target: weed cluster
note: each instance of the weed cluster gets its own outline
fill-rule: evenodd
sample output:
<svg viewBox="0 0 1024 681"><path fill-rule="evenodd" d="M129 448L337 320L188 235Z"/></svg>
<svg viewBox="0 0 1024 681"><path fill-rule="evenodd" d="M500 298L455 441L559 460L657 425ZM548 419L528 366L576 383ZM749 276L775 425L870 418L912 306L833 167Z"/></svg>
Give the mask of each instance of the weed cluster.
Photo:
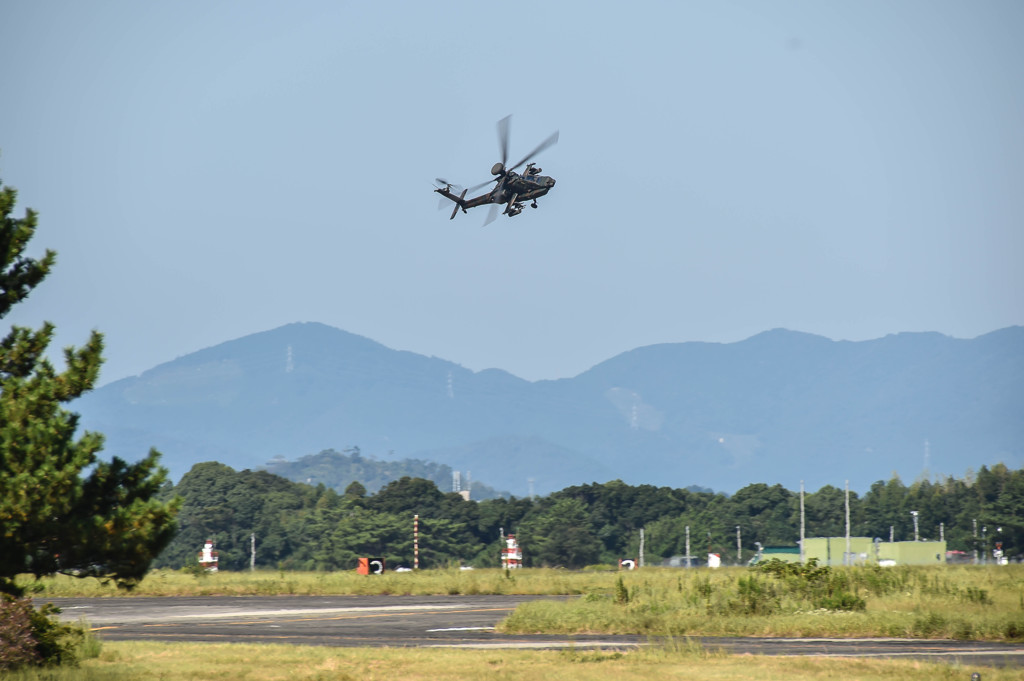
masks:
<svg viewBox="0 0 1024 681"><path fill-rule="evenodd" d="M781 596L788 596L814 609L842 611L862 611L866 609L866 600L857 593L858 586L851 577L850 572L838 572L827 566L819 566L813 557L806 564L784 562L777 559L772 559L751 569L763 574L771 575L780 585L780 589L760 590L775 608L759 604L759 611L769 614L780 611Z"/></svg>

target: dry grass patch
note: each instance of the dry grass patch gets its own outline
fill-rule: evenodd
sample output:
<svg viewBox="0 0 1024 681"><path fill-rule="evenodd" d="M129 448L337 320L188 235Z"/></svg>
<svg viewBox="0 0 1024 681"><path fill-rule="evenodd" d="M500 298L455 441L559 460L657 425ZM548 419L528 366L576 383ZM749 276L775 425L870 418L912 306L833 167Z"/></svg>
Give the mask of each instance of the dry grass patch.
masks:
<svg viewBox="0 0 1024 681"><path fill-rule="evenodd" d="M428 679L432 681L464 681L468 679L535 681L628 681L658 678L721 681L740 679L756 681L811 681L842 679L846 681L965 681L972 671L979 671L985 681L1007 681L1020 678L1020 670L972 668L905 660L710 655L697 646L683 644L621 653L580 649L556 651L489 649L485 650L344 648L224 644L178 644L147 642L107 642L99 658L85 662L80 669L34 672L11 675L10 681L408 681Z"/></svg>

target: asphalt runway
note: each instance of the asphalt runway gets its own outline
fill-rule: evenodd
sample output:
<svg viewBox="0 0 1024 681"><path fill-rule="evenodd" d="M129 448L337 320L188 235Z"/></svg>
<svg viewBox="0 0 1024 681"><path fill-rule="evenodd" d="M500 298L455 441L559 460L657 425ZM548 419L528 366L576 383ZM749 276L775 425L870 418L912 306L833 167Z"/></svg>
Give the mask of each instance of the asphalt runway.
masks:
<svg viewBox="0 0 1024 681"><path fill-rule="evenodd" d="M561 647L627 649L649 643L647 637L608 635L511 635L494 632L494 626L521 603L539 596L300 596L64 598L49 599L63 610L61 617L70 622L85 618L101 640L135 640L266 643L352 647L361 646L499 648L557 648ZM1024 667L1024 644L913 639L815 639L694 637L707 648L720 648L735 654L915 658L974 665Z"/></svg>

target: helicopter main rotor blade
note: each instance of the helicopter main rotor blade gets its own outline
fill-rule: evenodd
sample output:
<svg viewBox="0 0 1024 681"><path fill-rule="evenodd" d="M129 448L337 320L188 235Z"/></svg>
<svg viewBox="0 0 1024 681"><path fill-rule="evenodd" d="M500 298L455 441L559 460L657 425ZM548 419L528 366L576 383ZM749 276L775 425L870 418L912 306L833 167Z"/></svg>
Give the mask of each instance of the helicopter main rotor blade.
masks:
<svg viewBox="0 0 1024 681"><path fill-rule="evenodd" d="M483 182L479 184L469 188L469 193L472 193L478 190L490 183L499 181L502 178L498 177L499 178L493 178Z"/></svg>
<svg viewBox="0 0 1024 681"><path fill-rule="evenodd" d="M497 127L502 166L506 166L508 158L509 136L511 114L498 121Z"/></svg>
<svg viewBox="0 0 1024 681"><path fill-rule="evenodd" d="M487 217L483 225L484 226L488 225L495 220L498 214L499 204L495 203L492 203Z"/></svg>
<svg viewBox="0 0 1024 681"><path fill-rule="evenodd" d="M559 136L559 132L556 131L542 142L523 159L507 170L511 171L521 166L540 152L557 143Z"/></svg>

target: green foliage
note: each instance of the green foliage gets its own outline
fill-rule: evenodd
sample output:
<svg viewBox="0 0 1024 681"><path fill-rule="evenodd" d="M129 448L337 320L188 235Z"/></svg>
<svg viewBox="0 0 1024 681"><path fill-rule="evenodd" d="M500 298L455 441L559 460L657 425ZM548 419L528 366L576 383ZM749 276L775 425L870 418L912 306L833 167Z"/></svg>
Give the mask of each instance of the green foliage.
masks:
<svg viewBox="0 0 1024 681"><path fill-rule="evenodd" d="M431 480L402 476L370 495L359 481L349 482L342 495L323 485L295 483L265 471L237 471L218 463L197 464L176 487L167 485L160 491L162 498L183 497L179 534L156 564L176 569L193 562L206 539L216 541L222 569L239 570L249 567L250 535L257 535L256 567L307 570L352 569L358 556L383 556L392 567L413 565L412 517L420 515L420 566L435 567L456 563L482 567L498 567L503 533L515 533L523 549L525 565L579 568L616 565L621 558L638 558L640 528L645 529L647 565L685 552L685 527L691 527L691 554L718 551L729 563L735 554L735 525L741 525L745 560L755 553L754 543L794 545L798 534L798 496L780 486L750 485L730 496L702 491L611 482L572 487L537 500L510 498L465 501L457 494L441 492ZM917 494L942 495L940 503L919 506L932 512L986 514L985 508L969 505L987 497L1012 509L1021 472L998 467L978 473L986 481L985 492L959 481L905 488L898 480L876 484L864 498L851 494L851 512L854 528L886 520L892 501L900 500L894 512L903 513L906 503L918 504ZM906 573L898 569L860 571L849 591L880 595L901 588ZM828 486L807 497L818 497L810 506L820 516L845 513L843 491ZM807 590L823 566L780 564L778 577L800 577ZM816 597L824 608L859 607L858 601L821 590ZM809 537L838 528L832 520L808 523ZM1003 536L1009 538L1017 520L1001 516ZM956 523L946 526L947 535L963 536ZM1007 541L1004 547L1012 555L1016 548ZM922 527L931 517L922 509Z"/></svg>
<svg viewBox="0 0 1024 681"><path fill-rule="evenodd" d="M619 575L615 585L615 591L614 598L615 602L623 605L629 603L629 592L625 584L621 575Z"/></svg>
<svg viewBox="0 0 1024 681"><path fill-rule="evenodd" d="M343 494L346 496L358 498L364 498L367 493L365 486L357 480L355 480L346 487Z"/></svg>
<svg viewBox="0 0 1024 681"><path fill-rule="evenodd" d="M808 603L814 608L826 610L866 610L866 600L849 591L851 587L850 575L844 571L836 571L827 566L819 566L813 557L804 564L783 562L777 559L772 559L752 568L754 572L770 575L781 585L781 591L777 593L773 591L770 597L776 601L783 595L797 598ZM773 612L767 609L763 612Z"/></svg>
<svg viewBox="0 0 1024 681"><path fill-rule="evenodd" d="M780 578L795 577L808 583L819 582L827 578L831 571L828 567L818 565L816 558L812 558L803 563L790 562L782 561L776 558L772 558L753 567L754 571L771 575Z"/></svg>
<svg viewBox="0 0 1024 681"><path fill-rule="evenodd" d="M204 542L213 539L220 554L219 568L237 571L249 567L252 534L256 536L256 567L302 570L352 570L360 556L380 556L392 567L413 565L413 516L419 512L420 566L427 567L474 561L489 543L487 534L496 538L498 527L481 526L481 504L466 501L456 494L443 494L431 481L406 477L393 482L368 498L353 491L342 496L320 484L316 487L293 482L264 471L236 471L222 464L211 462L195 465L169 493L180 495L184 502L179 515L180 531L155 564L159 567L179 568L193 563ZM493 564L497 564L498 548L493 546Z"/></svg>
<svg viewBox="0 0 1024 681"><path fill-rule="evenodd" d="M54 326L47 322L37 331L15 326L0 342L0 569L0 592L20 594L13 577L26 571L37 576L60 573L112 579L129 588L144 576L149 564L171 538L175 503L155 500L165 472L157 466L158 454L154 451L134 465L116 458L108 462L96 458L104 442L101 434L86 431L76 439L79 417L62 406L94 387L102 360L102 336L94 331L84 347L64 349L65 371L58 372L44 354L54 334ZM50 250L38 261L23 254L36 229L36 214L30 210L22 220L12 217L16 194L11 188L0 187L0 319L26 298L50 271L56 255Z"/></svg>
<svg viewBox="0 0 1024 681"><path fill-rule="evenodd" d="M731 610L736 613L750 615L767 615L777 613L780 608L780 594L775 585L767 581L762 581L751 575L739 577L737 581L737 599L733 601Z"/></svg>
<svg viewBox="0 0 1024 681"><path fill-rule="evenodd" d="M47 249L40 260L25 257L24 253L28 243L34 235L37 223L37 213L31 209L27 210L24 219L11 218L16 203L17 193L13 188L0 185L0 270L0 318L4 317L14 305L24 300L29 294L49 273L56 259L56 253ZM5 358L10 364L2 371L23 373L34 364L31 352L20 357L10 354ZM28 350L40 350L37 346Z"/></svg>
<svg viewBox="0 0 1024 681"><path fill-rule="evenodd" d="M586 508L582 501L569 497L561 497L546 508L528 516L524 521L517 536L522 545L529 547L527 564L537 566L580 568L599 559L599 540L591 528Z"/></svg>

